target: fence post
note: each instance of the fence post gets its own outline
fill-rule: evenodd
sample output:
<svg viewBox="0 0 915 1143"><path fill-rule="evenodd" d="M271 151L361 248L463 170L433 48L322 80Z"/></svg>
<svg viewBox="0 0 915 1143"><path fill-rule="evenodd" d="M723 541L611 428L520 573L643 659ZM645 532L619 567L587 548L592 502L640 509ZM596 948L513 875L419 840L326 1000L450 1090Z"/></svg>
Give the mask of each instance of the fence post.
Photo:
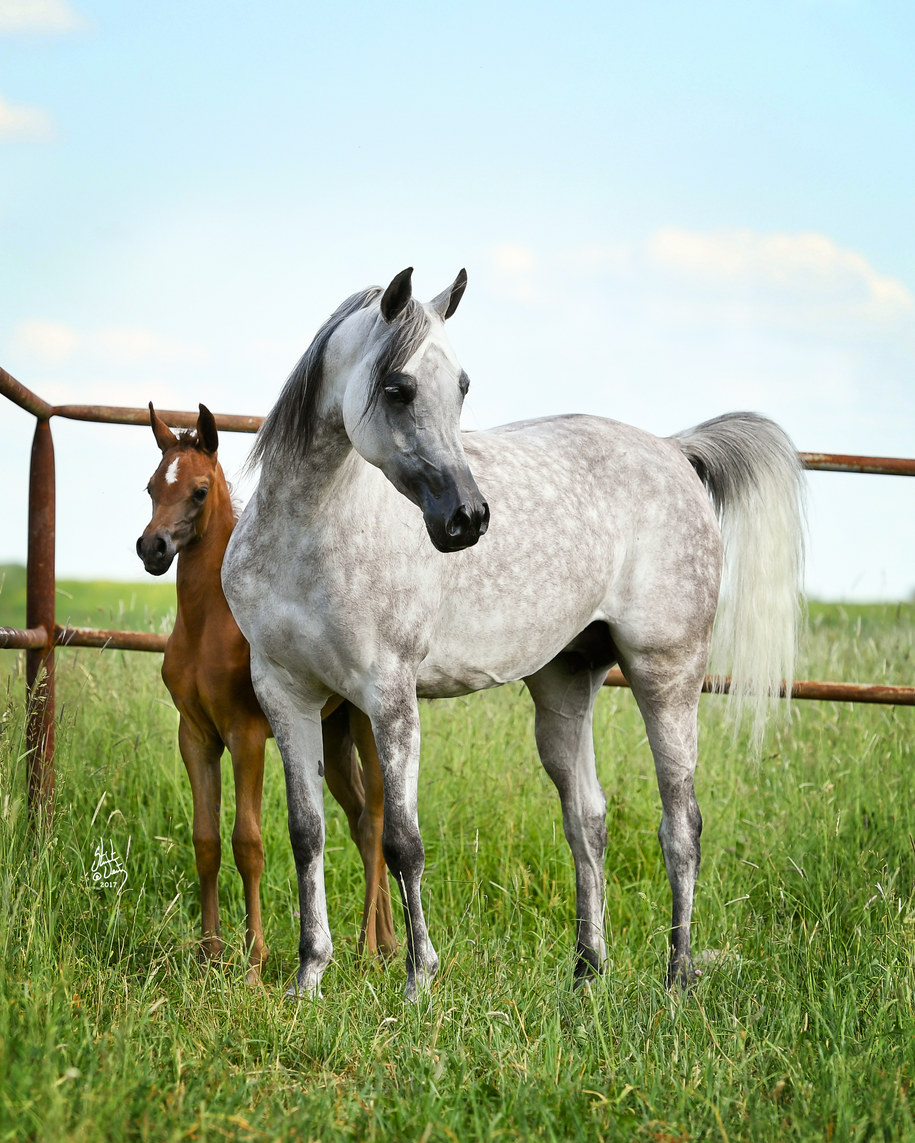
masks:
<svg viewBox="0 0 915 1143"><path fill-rule="evenodd" d="M37 418L31 453L29 496L27 585L27 627L32 628L42 627L47 635L43 646L26 651L26 680L29 696L26 730L26 742L28 750L28 800L30 815L34 821L42 809L46 818L50 816L55 785L54 758L55 734L54 669L55 596L55 474L54 453L49 418Z"/></svg>

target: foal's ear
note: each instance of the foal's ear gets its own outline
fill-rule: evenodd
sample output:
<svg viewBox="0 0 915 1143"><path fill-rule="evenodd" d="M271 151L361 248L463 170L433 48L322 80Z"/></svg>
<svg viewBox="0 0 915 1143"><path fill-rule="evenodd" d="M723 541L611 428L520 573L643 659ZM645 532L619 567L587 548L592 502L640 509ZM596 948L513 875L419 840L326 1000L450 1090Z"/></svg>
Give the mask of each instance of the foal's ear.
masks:
<svg viewBox="0 0 915 1143"><path fill-rule="evenodd" d="M467 274L465 269L461 269L452 285L434 298L429 304L444 320L450 318L455 312L462 297L467 284Z"/></svg>
<svg viewBox="0 0 915 1143"><path fill-rule="evenodd" d="M413 268L409 267L395 276L383 294L380 305L382 318L387 322L393 321L404 309L412 297L412 287L411 280Z"/></svg>
<svg viewBox="0 0 915 1143"><path fill-rule="evenodd" d="M178 443L178 439L155 412L152 402L149 402L150 422L156 441L160 449L163 454Z"/></svg>
<svg viewBox="0 0 915 1143"><path fill-rule="evenodd" d="M218 434L214 416L206 406L201 403L199 407L199 414L196 427L198 447L204 452L211 455L216 453L218 448Z"/></svg>

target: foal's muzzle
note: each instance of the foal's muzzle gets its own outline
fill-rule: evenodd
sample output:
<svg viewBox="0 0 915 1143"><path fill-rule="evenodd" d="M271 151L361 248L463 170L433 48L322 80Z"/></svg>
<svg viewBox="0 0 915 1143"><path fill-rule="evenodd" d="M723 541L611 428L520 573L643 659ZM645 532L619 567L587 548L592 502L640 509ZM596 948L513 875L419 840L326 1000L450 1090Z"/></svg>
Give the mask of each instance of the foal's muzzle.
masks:
<svg viewBox="0 0 915 1143"><path fill-rule="evenodd" d="M166 532L154 532L149 535L145 534L138 539L136 546L137 553L143 562L146 571L153 575L158 576L164 574L169 568L177 552L176 548L171 536Z"/></svg>

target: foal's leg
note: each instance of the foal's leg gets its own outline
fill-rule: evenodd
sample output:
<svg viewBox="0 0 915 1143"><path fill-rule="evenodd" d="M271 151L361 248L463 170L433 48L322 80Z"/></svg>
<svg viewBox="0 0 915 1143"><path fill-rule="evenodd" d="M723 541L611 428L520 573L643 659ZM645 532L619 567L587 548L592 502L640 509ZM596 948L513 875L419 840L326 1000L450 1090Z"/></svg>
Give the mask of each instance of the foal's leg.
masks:
<svg viewBox="0 0 915 1143"><path fill-rule="evenodd" d="M232 732L228 746L232 757L236 795L236 816L232 840L236 866L243 881L246 910L246 945L249 961L246 979L249 984L259 984L261 969L269 956L264 937L261 912L260 885L265 863L261 823L266 729L258 721Z"/></svg>
<svg viewBox="0 0 915 1143"><path fill-rule="evenodd" d="M379 763L374 753L374 764L378 770L376 799L379 803L377 815L377 828L373 837L374 821L367 805L362 770L356 756L353 728L357 714L364 724L359 724L363 738L366 733L373 753L375 749L369 720L349 704L345 703L323 720L325 760L325 777L330 791L347 816L351 836L360 852L365 872L364 905L358 945L360 955L366 948L373 955L378 949L376 927L381 879L385 870L381 846L383 811ZM386 899L388 924L390 930L390 902ZM392 939L388 930L387 939Z"/></svg>
<svg viewBox="0 0 915 1143"><path fill-rule="evenodd" d="M364 804L358 825L359 845L366 871L366 898L360 947L366 942L370 952L380 951L384 957L393 957L397 947L393 929L391 900L382 845L384 818L384 793L381 766L370 720L358 708L348 705L349 727L361 758L365 793Z"/></svg>
<svg viewBox="0 0 915 1143"><path fill-rule="evenodd" d="M224 744L213 734L204 733L182 714L180 718L178 739L179 747L190 781L193 803L193 821L192 832L201 898L201 950L206 957L217 957L221 950L218 898L218 875L221 859L220 824L221 778L220 762Z"/></svg>
<svg viewBox="0 0 915 1143"><path fill-rule="evenodd" d="M672 922L667 987L688 987L698 977L692 961L690 931L694 894L700 863L700 839L702 820L695 795L693 779L697 761L697 716L705 658L697 658L687 663L670 661L662 656L634 656L627 663L626 672L644 720L654 759L662 807L662 817L658 833L672 894Z"/></svg>
<svg viewBox="0 0 915 1143"><path fill-rule="evenodd" d="M427 991L439 965L438 957L430 940L421 904L420 884L424 865L424 849L418 825L417 798L420 746L420 727L413 680L409 680L403 688L387 696L388 703L372 715L372 725L381 765L384 791L383 855L400 889L403 904L407 938L405 998L416 1001L420 992Z"/></svg>
<svg viewBox="0 0 915 1143"><path fill-rule="evenodd" d="M365 870L366 882L366 895L358 948L362 952L368 914L368 890L369 872L359 835L359 821L365 802L361 771L356 757L354 743L349 730L349 717L347 704L343 703L323 718L322 729L324 756L325 778L330 793L342 808L347 818L350 835L360 852Z"/></svg>
<svg viewBox="0 0 915 1143"><path fill-rule="evenodd" d="M272 728L283 761L286 785L289 830L298 883L300 919L299 964L296 983L288 992L290 996L319 994L320 980L331 958L333 949L328 923L323 864L325 833L323 797L323 752L321 722L321 700L288 691L284 685L288 678L284 672L274 671L266 660L252 652L252 679L260 705Z"/></svg>
<svg viewBox="0 0 915 1143"><path fill-rule="evenodd" d="M536 708L535 732L538 750L543 765L556 786L561 800L564 832L573 854L576 872L576 983L583 983L602 970L607 957L603 930L604 888L604 857L607 840L605 797L597 777L594 752L592 716L593 705L606 674L606 669L573 671L561 655L525 680Z"/></svg>

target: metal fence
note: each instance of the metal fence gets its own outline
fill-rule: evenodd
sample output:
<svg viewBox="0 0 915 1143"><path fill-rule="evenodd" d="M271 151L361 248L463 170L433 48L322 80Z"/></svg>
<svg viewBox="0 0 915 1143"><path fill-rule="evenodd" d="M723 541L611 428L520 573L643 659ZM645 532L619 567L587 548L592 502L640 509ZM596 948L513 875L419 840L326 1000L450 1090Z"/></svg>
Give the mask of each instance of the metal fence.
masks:
<svg viewBox="0 0 915 1143"><path fill-rule="evenodd" d="M29 485L26 629L0 628L0 648L26 649L28 789L30 812L50 807L54 788L54 657L56 646L90 647L163 652L167 636L151 633L58 626L55 617L55 464L50 422L52 417L114 424L149 425L149 409L75 405L53 406L41 399L0 367L0 394L37 418L31 453ZM903 705L915 705L915 687L795 680L791 692L792 698ZM915 460L814 453L800 453L805 467L813 470L915 476ZM263 418L222 414L215 417L218 430L255 433ZM189 428L196 426L197 412L159 410L160 417L171 426ZM707 678L703 690L727 692L727 680ZM623 674L617 668L609 672L605 685L628 686Z"/></svg>

